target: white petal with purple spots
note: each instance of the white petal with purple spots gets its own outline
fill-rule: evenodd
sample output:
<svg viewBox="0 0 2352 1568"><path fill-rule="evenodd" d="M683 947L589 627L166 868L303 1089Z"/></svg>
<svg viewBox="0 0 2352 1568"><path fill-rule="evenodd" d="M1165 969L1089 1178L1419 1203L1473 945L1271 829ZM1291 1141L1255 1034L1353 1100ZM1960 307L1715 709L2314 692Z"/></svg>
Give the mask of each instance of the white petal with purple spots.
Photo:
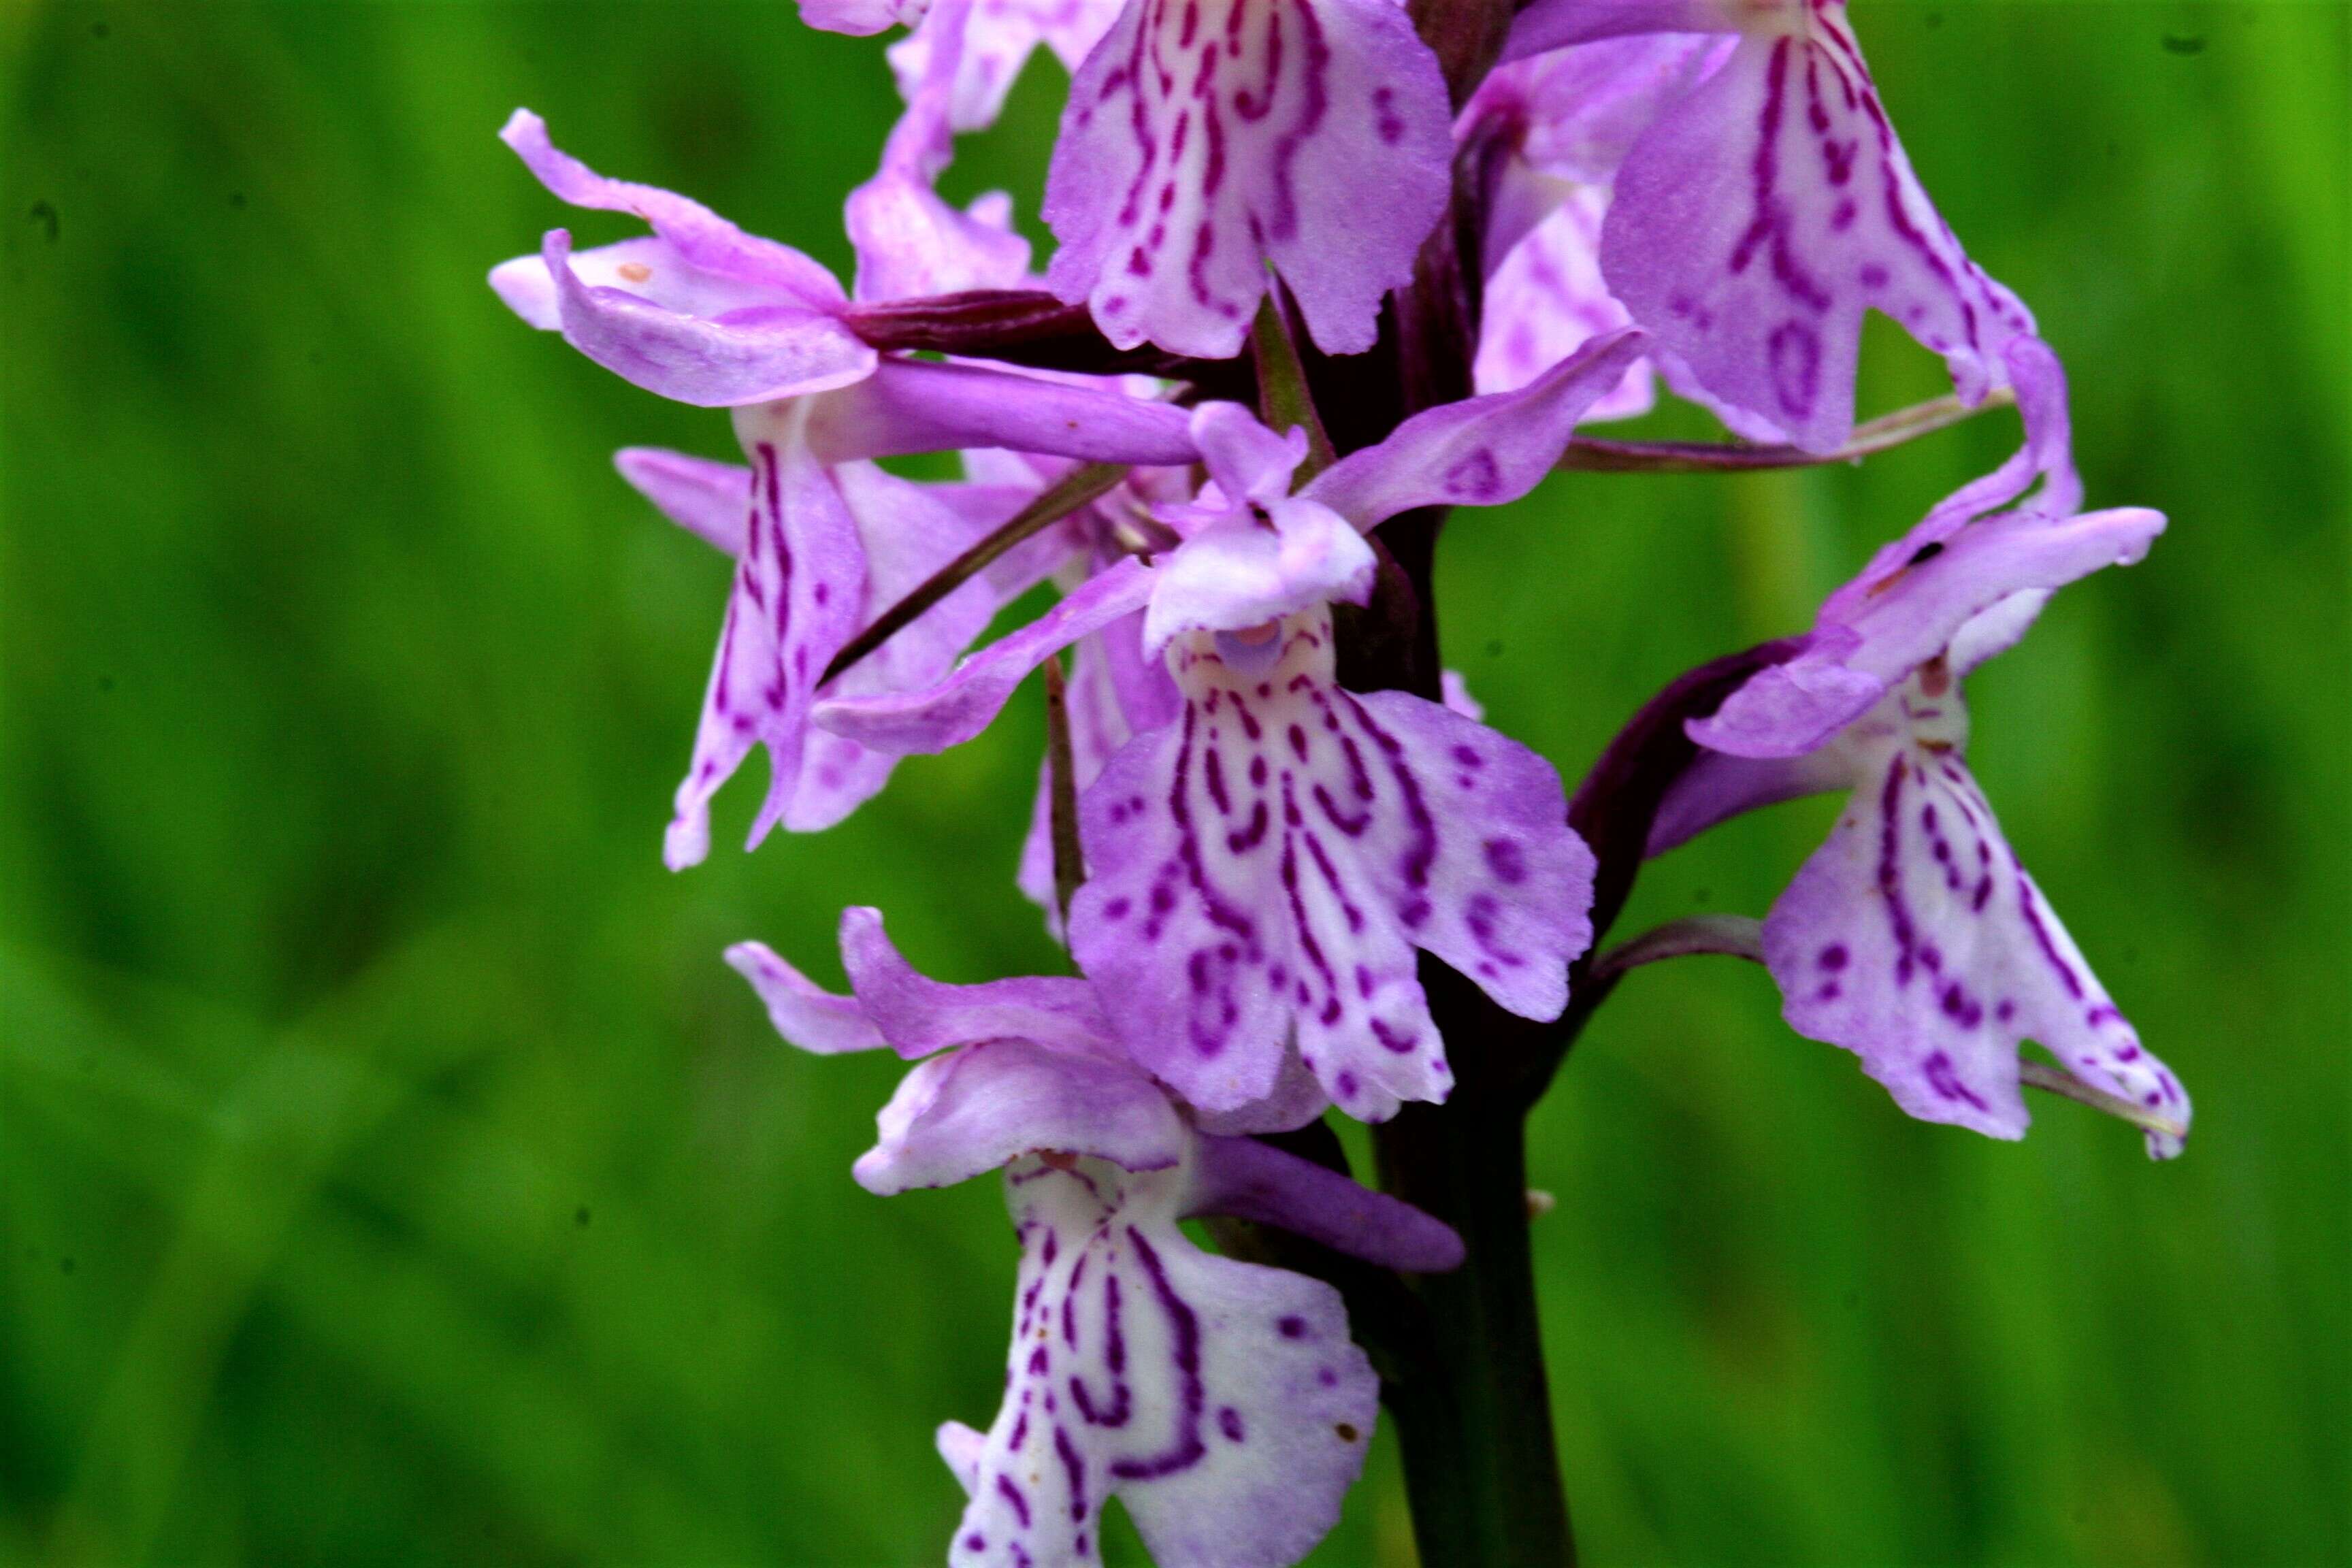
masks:
<svg viewBox="0 0 2352 1568"><path fill-rule="evenodd" d="M971 1497L949 1554L957 1568L1053 1568L1100 1561L1100 1509L1116 1493L1157 1562L1212 1568L1273 1568L1298 1561L1328 1531L1361 1466L1378 1408L1378 1378L1349 1337L1339 1292L1318 1280L1202 1253L1177 1228L1190 1177L1185 1170L1133 1173L1103 1161L1026 1155L1007 1171L1007 1198L1024 1249L1003 1405L983 1440L963 1429L942 1432L941 1448Z"/></svg>

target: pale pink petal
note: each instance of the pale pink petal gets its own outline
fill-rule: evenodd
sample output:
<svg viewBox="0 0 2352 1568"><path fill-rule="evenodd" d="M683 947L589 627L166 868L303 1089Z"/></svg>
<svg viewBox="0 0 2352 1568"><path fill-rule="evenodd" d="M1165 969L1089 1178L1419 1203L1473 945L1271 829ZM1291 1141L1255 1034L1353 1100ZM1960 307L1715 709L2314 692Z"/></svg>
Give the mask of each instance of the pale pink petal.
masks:
<svg viewBox="0 0 2352 1568"><path fill-rule="evenodd" d="M1486 285L1474 374L1480 394L1519 390L1594 338L1629 325L1631 318L1606 289L1599 271L1598 241L1608 196L1599 186L1575 185L1567 190L1556 207L1508 251ZM1649 365L1637 361L1624 371L1618 384L1595 397L1582 416L1590 421L1626 418L1648 412L1655 401Z"/></svg>
<svg viewBox="0 0 2352 1568"><path fill-rule="evenodd" d="M1133 1171L1164 1170L1181 1160L1190 1135L1165 1093L1132 1068L1105 1058L1066 1052L1018 1037L986 1039L926 1060L912 1069L877 1117L878 1142L856 1162L852 1173L862 1186L880 1195L961 1183L1037 1149L1109 1161Z"/></svg>
<svg viewBox="0 0 2352 1568"><path fill-rule="evenodd" d="M934 184L953 155L950 108L975 0L939 0L917 31L926 43L928 70L908 94L907 109L887 140L879 172L848 196L845 210L848 232L857 254L856 296L866 301L1019 286L1028 278L1029 243L1009 229L1010 199L998 192L960 213L937 195Z"/></svg>
<svg viewBox="0 0 2352 1568"><path fill-rule="evenodd" d="M1003 1403L976 1457L961 1438L946 1447L971 1498L949 1550L954 1568L1066 1568L1101 1562L1100 1511L1116 1494L1157 1563L1236 1568L1279 1568L1301 1559L1328 1530L1362 1464L1378 1411L1378 1378L1349 1336L1339 1293L1319 1281L1200 1252L1177 1226L1190 1184L1184 1170L1135 1173L1101 1160L1053 1161L1033 1156L1015 1161L1007 1176L1007 1196L1023 1251Z"/></svg>
<svg viewBox="0 0 2352 1568"><path fill-rule="evenodd" d="M1955 746L1907 743L1879 749L1830 839L1806 864L1764 922L1765 958L1783 993L1787 1020L1800 1033L1853 1050L1909 1114L2011 1139L2021 1136L2029 1119L2019 1090L2018 1044L2031 1037L2082 1079L2187 1129L2190 1106L2176 1078L2144 1048L2016 858ZM1933 700L1915 683L1888 700L1915 707L1958 704L1957 690ZM1958 722L1957 712L1906 715L1901 727L1913 734ZM2148 1152L2159 1159L2179 1152L2179 1138L2150 1131Z"/></svg>
<svg viewBox="0 0 2352 1568"><path fill-rule="evenodd" d="M829 469L809 454L800 434L806 405L783 405L744 410L738 427L753 466L751 505L745 548L739 561L688 775L679 787L664 855L673 870L699 862L709 851L708 802L755 744L765 745L771 755L772 788L751 835L754 846L782 812L797 784L811 696L825 665L854 631L866 584L866 566L856 524Z"/></svg>
<svg viewBox="0 0 2352 1568"><path fill-rule="evenodd" d="M888 359L859 384L825 398L812 417L809 438L814 449L829 461L990 447L1098 461L1151 465L1188 465L1198 458L1185 411L1165 402L1129 395L1108 382L1035 374L978 365Z"/></svg>
<svg viewBox="0 0 2352 1568"><path fill-rule="evenodd" d="M835 1054L885 1048L886 1042L856 999L825 992L761 942L746 942L727 948L725 961L749 981L763 1003L779 1035L799 1048L817 1054Z"/></svg>
<svg viewBox="0 0 2352 1568"><path fill-rule="evenodd" d="M1172 654L1188 702L1181 722L1140 736L1111 761L1080 804L1090 877L1073 907L1073 952L1135 1056L1202 1110L1214 1112L1264 1100L1276 1087L1290 1041L1335 1101L1360 1120L1385 1118L1404 1100L1443 1100L1452 1079L1418 982L1415 947L1427 947L1470 974L1505 1005L1534 1016L1553 1016L1566 1001L1565 965L1585 942L1591 858L1565 826L1565 804L1549 765L1498 734L1402 693L1349 694L1332 683L1328 615L1318 609L1286 620L1277 638L1260 643L1194 632Z"/></svg>
<svg viewBox="0 0 2352 1568"><path fill-rule="evenodd" d="M813 712L815 723L862 744L901 752L941 751L972 738L988 725L1023 679L1046 658L1080 638L1142 608L1150 597L1152 574L1140 561L1126 560L1093 578L1039 619L963 660L950 676L923 691L821 701Z"/></svg>
<svg viewBox="0 0 2352 1568"><path fill-rule="evenodd" d="M950 127L959 132L983 129L994 123L1006 94L1035 47L1043 42L1069 70L1076 69L1119 13L1119 0L975 0L950 101ZM912 99L931 69L931 42L928 29L919 28L890 47L887 55L903 96Z"/></svg>
<svg viewBox="0 0 2352 1568"><path fill-rule="evenodd" d="M1239 352L1272 268L1290 289L1316 343L1330 353L1370 348L1381 296L1410 279L1412 258L1445 205L1450 182L1450 109L1437 63L1392 0L1132 0L1075 76L1048 180L1044 217L1062 244L1048 269L1049 287L1067 301L1087 300L1102 331L1122 348L1148 340L1171 352L1220 359Z"/></svg>
<svg viewBox="0 0 2352 1568"><path fill-rule="evenodd" d="M661 448L630 447L616 451L614 462L625 479L672 521L734 559L744 552L751 498L751 471L740 465L712 461Z"/></svg>
<svg viewBox="0 0 2352 1568"><path fill-rule="evenodd" d="M1400 511L1433 505L1498 505L1527 494L1556 464L1577 424L1595 400L1615 389L1644 345L1642 332L1626 330L1594 340L1521 389L1443 405L1412 416L1378 445L1354 452L1313 479L1300 492L1301 499L1320 502L1365 531Z"/></svg>
<svg viewBox="0 0 2352 1568"><path fill-rule="evenodd" d="M1722 69L1660 117L1619 168L1601 251L1611 291L1655 338L1662 361L1686 371L1713 400L1746 415L1745 434L1765 427L1810 450L1831 451L1850 435L1860 325L1865 309L1879 309L1947 362L1960 395L1972 403L2006 380L2001 349L2034 327L2022 304L1970 260L1920 185L1888 121L1841 5L1829 1L1745 10L1748 31Z"/></svg>

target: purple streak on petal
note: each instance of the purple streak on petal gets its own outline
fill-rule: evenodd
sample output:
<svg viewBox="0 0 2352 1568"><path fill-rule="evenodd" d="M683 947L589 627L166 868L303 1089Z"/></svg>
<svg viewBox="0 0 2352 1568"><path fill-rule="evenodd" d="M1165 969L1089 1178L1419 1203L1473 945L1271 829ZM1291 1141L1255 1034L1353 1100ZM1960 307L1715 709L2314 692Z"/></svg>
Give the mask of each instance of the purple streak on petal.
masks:
<svg viewBox="0 0 2352 1568"><path fill-rule="evenodd" d="M1832 451L1852 431L1854 368L1863 313L1877 308L1947 362L1960 395L1972 403L2006 378L2000 351L2034 326L2023 305L1970 260L1926 195L1894 134L1839 3L1822 1L1747 13L1751 27L1720 71L1661 115L1619 169L1601 253L1611 290L1657 340L1656 350L1671 373L1686 375L1748 435L1775 431L1807 450Z"/></svg>
<svg viewBox="0 0 2352 1568"><path fill-rule="evenodd" d="M1379 1120L1406 1099L1442 1100L1452 1080L1416 975L1415 946L1437 952L1516 1012L1550 1017L1565 1004L1565 964L1583 944L1591 860L1566 826L1559 783L1547 763L1496 733L1403 693L1344 693L1332 681L1328 614L1296 615L1264 646L1194 632L1172 654L1188 702L1181 722L1139 736L1108 763L1080 803L1090 877L1072 907L1073 951L1136 1058L1209 1113L1263 1101L1277 1086L1294 1029L1301 1060L1350 1115Z"/></svg>
<svg viewBox="0 0 2352 1568"><path fill-rule="evenodd" d="M853 632L866 574L857 529L833 476L809 455L798 437L798 416L789 406L746 411L738 422L755 468L745 548L739 560L688 775L679 786L664 856L673 870L698 862L708 851L708 801L755 744L767 746L772 761L771 794L752 833L754 844L781 813L797 784L813 685L831 657Z"/></svg>
<svg viewBox="0 0 2352 1568"><path fill-rule="evenodd" d="M1095 1563L1102 1503L1118 1495L1156 1562L1273 1568L1302 1558L1336 1520L1341 1498L1360 1469L1377 1409L1377 1379L1349 1335L1339 1293L1321 1282L1200 1252L1176 1225L1187 1173L1131 1173L1097 1160L1060 1163L1024 1157L1008 1173L1007 1196L1024 1247L1003 1403L978 1452L959 1437L950 1461L972 1499L950 1543L950 1563L964 1568Z"/></svg>
<svg viewBox="0 0 2352 1568"><path fill-rule="evenodd" d="M777 1033L798 1048L818 1054L835 1054L881 1048L887 1044L856 999L824 992L762 943L748 941L727 948L725 961L747 979L763 1002Z"/></svg>
<svg viewBox="0 0 2352 1568"><path fill-rule="evenodd" d="M628 447L614 453L614 465L624 478L669 519L734 559L742 555L747 536L747 517L751 503L751 471L741 465L718 462L661 448Z"/></svg>
<svg viewBox="0 0 2352 1568"><path fill-rule="evenodd" d="M1253 1139L1211 1137L1201 1139L1195 1159L1193 1189L1186 1204L1186 1215L1225 1215L1278 1226L1345 1254L1384 1267L1414 1272L1443 1272L1458 1267L1464 1258L1463 1242L1452 1227L1403 1202L1363 1186L1339 1173Z"/></svg>
<svg viewBox="0 0 2352 1568"><path fill-rule="evenodd" d="M1024 678L1047 657L1084 637L1144 607L1150 595L1152 573L1141 562L1129 559L1095 576L1036 621L968 658L946 679L923 691L830 700L817 704L814 716L818 725L866 746L900 752L941 751L972 738L988 725Z"/></svg>
<svg viewBox="0 0 2352 1568"><path fill-rule="evenodd" d="M2008 1138L2021 1137L2029 1119L2018 1088L2018 1044L2032 1037L2084 1080L2187 1125L2190 1108L2175 1078L2146 1051L2022 869L1949 737L1961 723L1956 690L1927 702L1915 681L1887 700L1934 709L1935 717L1900 725L1902 741L1873 750L1874 763L1828 842L1808 861L1763 923L1765 959L1783 994L1786 1017L1797 1032L1853 1050L1909 1114ZM2178 1153L2180 1141L2151 1131L2147 1142L2154 1158Z"/></svg>
<svg viewBox="0 0 2352 1568"><path fill-rule="evenodd" d="M1049 178L1043 216L1062 243L1048 270L1049 286L1066 301L1089 300L1101 330L1122 349L1145 341L1195 357L1229 358L1240 350L1272 266L1291 290L1315 342L1328 353L1356 353L1370 346L1381 297L1409 279L1413 256L1444 206L1449 183L1451 111L1436 61L1391 0L1132 0L1075 76ZM1360 199L1365 171L1379 170L1380 199Z"/></svg>
<svg viewBox="0 0 2352 1568"><path fill-rule="evenodd" d="M1428 410L1406 421L1381 444L1353 453L1319 475L1300 491L1301 499L1320 502L1367 531L1390 516L1427 505L1497 505L1527 494L1556 464L1577 423L1595 399L1611 393L1643 350L1643 334L1627 330L1594 340L1518 391L1477 397Z"/></svg>

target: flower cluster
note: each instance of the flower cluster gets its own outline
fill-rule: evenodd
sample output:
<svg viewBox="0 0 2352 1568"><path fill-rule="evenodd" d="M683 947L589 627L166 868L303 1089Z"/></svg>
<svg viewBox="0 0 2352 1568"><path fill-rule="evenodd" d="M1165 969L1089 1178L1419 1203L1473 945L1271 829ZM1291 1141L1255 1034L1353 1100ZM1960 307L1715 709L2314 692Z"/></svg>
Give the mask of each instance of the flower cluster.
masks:
<svg viewBox="0 0 2352 1568"><path fill-rule="evenodd" d="M1116 1493L1160 1561L1231 1565L1293 1563L1328 1530L1361 1461L1380 1389L1331 1283L1199 1249L1177 1222L1233 1215L1387 1270L1443 1271L1465 1256L1448 1225L1282 1145L1331 1109L1369 1122L1450 1096L1456 1071L1422 975L1439 963L1525 1020L1561 1019L1593 937L1596 862L1551 763L1489 726L1459 686L1357 690L1340 678L1348 626L1415 584L1379 543L1384 521L1515 500L1561 461L1579 422L1645 411L1660 380L1749 440L1831 454L1850 438L1861 316L1877 308L1947 361L1961 403L2013 395L2027 434L2017 458L1945 500L1706 705L1679 685L1627 732L1664 737L1633 852L1660 853L1738 812L1811 790L1851 789L1849 810L1764 921L1757 942L1798 1032L1852 1049L1912 1115L2020 1137L2022 1082L2052 1081L2135 1119L2159 1156L2178 1150L2189 1103L2124 1019L2010 847L1966 765L1961 679L2021 636L2055 587L2143 553L2164 520L2141 509L2082 512L2060 366L2018 300L1970 260L1913 174L1838 0L1533 0L1487 60L1441 59L1394 0L806 0L810 25L854 34L910 28L888 52L907 105L873 175L845 204L855 284L677 195L595 174L518 110L503 138L557 198L644 219L651 234L579 252L561 228L490 278L516 313L655 395L731 412L743 465L632 447L618 467L660 510L736 563L666 858L680 869L708 855L709 800L758 746L771 774L750 836L829 827L884 787L897 758L971 741L1042 666L1060 705L1019 877L1078 972L949 986L908 967L870 909L842 917L849 995L827 994L758 943L730 950L786 1040L813 1052L890 1048L913 1063L855 1175L878 1194L1002 1173L1023 1256L1003 1404L987 1433L950 1422L938 1442L970 1500L950 1560L1024 1567L1094 1560L1103 1502ZM1039 42L1073 71L1042 216L1058 245L1040 279L1001 193L956 209L935 191L959 134L986 127ZM1313 395L1396 330L1391 299L1427 293L1431 247L1454 247L1465 359L1334 451ZM915 483L877 458L961 453L963 479ZM1050 582L1051 609L974 651L999 612ZM2029 1037L2070 1070L2021 1067Z"/></svg>

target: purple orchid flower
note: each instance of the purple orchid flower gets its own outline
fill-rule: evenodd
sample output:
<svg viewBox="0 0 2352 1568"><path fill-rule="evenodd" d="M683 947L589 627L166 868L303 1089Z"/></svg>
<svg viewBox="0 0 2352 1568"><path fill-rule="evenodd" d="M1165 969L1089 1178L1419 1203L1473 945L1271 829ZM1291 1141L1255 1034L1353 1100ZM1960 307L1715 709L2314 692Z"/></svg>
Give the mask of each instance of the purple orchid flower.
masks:
<svg viewBox="0 0 2352 1568"><path fill-rule="evenodd" d="M636 212L656 234L573 257L562 230L551 232L545 251L497 268L491 281L510 306L641 386L686 402L734 405L737 433L752 468L719 473L693 459L644 454L624 457L624 471L696 531L729 540L739 564L694 749L664 852L674 869L698 862L708 851L708 800L757 744L770 751L772 784L750 836L753 847L780 821L795 831L829 826L881 786L889 762L828 736L812 742L806 717L823 670L859 627L1012 510L974 520L927 502L924 490L873 470L867 458L921 452L992 447L1092 460L1186 463L1196 454L1181 411L1079 379L875 355L835 319L846 300L831 276L790 248L747 236L696 204L666 192L603 178L551 146L538 118L519 110L503 134L552 192L578 205ZM903 167L887 159L859 238L877 274L897 280L939 277L966 251L954 230L919 220L928 176L914 153ZM970 585L929 614L912 644L851 674L844 694L933 680L1003 602ZM717 521L740 507L742 526Z"/></svg>
<svg viewBox="0 0 2352 1568"><path fill-rule="evenodd" d="M1449 102L1438 64L1395 0L1130 0L1075 75L1048 179L1043 217L1062 243L1048 269L1048 285L1067 302L1088 301L1100 330L1122 349L1148 341L1174 353L1216 359L1238 353L1273 268L1290 290L1315 342L1328 353L1354 353L1370 347L1381 298L1410 279L1413 257L1445 206L1450 182Z"/></svg>
<svg viewBox="0 0 2352 1568"><path fill-rule="evenodd" d="M2160 514L2137 507L2079 514L2063 494L1986 517L1947 501L1831 598L1797 658L1758 674L1689 732L1709 749L1665 797L1649 843L1654 855L1751 806L1832 788L1853 792L1837 826L1774 905L1762 926L1763 953L1797 1032L1853 1051L1909 1114L2014 1140L2026 1131L2017 1047L2031 1037L2091 1086L2138 1107L2152 1156L2179 1153L2190 1117L2189 1100L2172 1073L2147 1051L2021 863L1965 763L1968 721L1959 682L2024 634L2055 588L2107 565L2137 563L2166 522Z"/></svg>
<svg viewBox="0 0 2352 1568"><path fill-rule="evenodd" d="M1262 1142L1203 1131L1182 1104L1127 1058L1087 982L1042 976L955 987L922 977L890 945L877 911L853 908L842 917L842 949L854 995L828 994L756 942L730 950L787 1040L820 1053L887 1047L919 1062L877 1119L881 1140L855 1167L860 1184L881 1194L950 1184L1001 1168L1023 1253L1003 1405L986 1435L952 1421L940 1428L940 1449L971 1499L950 1552L952 1563L1038 1565L1096 1562L1100 1507L1117 1494L1159 1561L1274 1565L1297 1561L1328 1531L1360 1467L1377 1410L1379 1382L1349 1335L1339 1292L1316 1279L1200 1252L1178 1226L1187 1215L1225 1213L1276 1226L1381 1266L1424 1271L1457 1267L1463 1247L1451 1229L1408 1205ZM1263 1110L1275 1123L1296 1124L1321 1109L1316 1100Z"/></svg>
<svg viewBox="0 0 2352 1568"><path fill-rule="evenodd" d="M1181 719L1139 734L1111 759L1079 803L1089 876L1072 908L1072 948L1140 1060L1203 1110L1225 1111L1265 1097L1296 1058L1351 1115L1379 1120L1407 1100L1443 1100L1451 1077L1415 972L1415 948L1435 952L1523 1016L1555 1017L1566 1004L1566 965L1590 940L1591 853L1568 827L1558 774L1532 752L1443 706L1401 692L1346 693L1334 679L1328 603L1369 597L1375 561L1360 532L1400 511L1452 501L1497 504L1527 493L1557 458L1578 418L1641 352L1638 332L1599 340L1523 390L1432 409L1289 493L1306 437L1277 438L1235 405L1203 405L1192 426L1213 480L1194 505L1160 511L1182 542L1151 563L1129 558L1098 574L1037 622L971 658L930 692L821 704L817 722L875 747L938 751L980 732L1025 673L1060 647L1142 611L1145 652L1166 655L1184 702Z"/></svg>
<svg viewBox="0 0 2352 1568"><path fill-rule="evenodd" d="M1486 216L1481 261L1486 279L1474 375L1479 392L1501 392L1521 387L1591 339L1629 324L1632 318L1602 281L1599 250L1612 181L1627 151L1664 104L1680 98L1718 65L1732 47L1728 39L1664 35L1610 39L1575 49L1556 50L1495 68L1458 118L1456 138L1482 171ZM1629 417L1646 412L1654 403L1652 369L1644 360L1587 413L1587 421Z"/></svg>
<svg viewBox="0 0 2352 1568"><path fill-rule="evenodd" d="M1642 34L1736 34L1738 41L1718 69L1660 112L1618 168L1600 257L1612 292L1656 339L1655 352L1679 390L1712 405L1739 434L1828 452L1852 431L1854 374L1863 312L1877 308L1947 362L1962 399L1974 404L2000 384L2005 344L2036 330L2025 306L1971 261L1927 195L1894 132L1839 0L1538 0L1518 14L1505 54L1512 59Z"/></svg>

